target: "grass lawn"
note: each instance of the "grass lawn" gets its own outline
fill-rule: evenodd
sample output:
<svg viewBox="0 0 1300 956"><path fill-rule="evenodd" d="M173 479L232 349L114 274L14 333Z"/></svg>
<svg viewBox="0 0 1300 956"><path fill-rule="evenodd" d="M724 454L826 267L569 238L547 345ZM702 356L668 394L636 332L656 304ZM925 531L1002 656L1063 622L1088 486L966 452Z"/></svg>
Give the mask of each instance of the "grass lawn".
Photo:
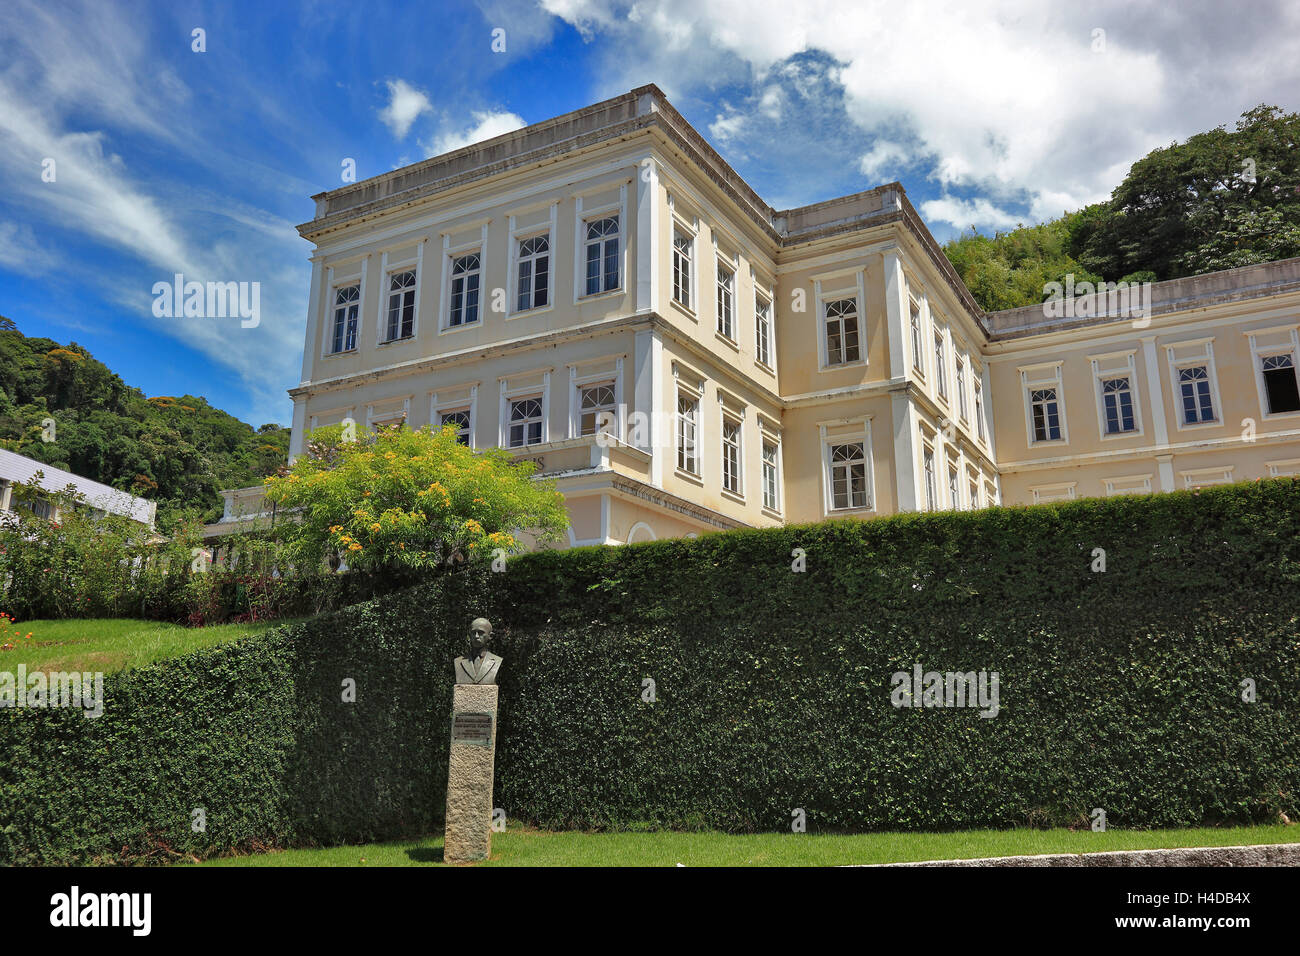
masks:
<svg viewBox="0 0 1300 956"><path fill-rule="evenodd" d="M13 649L0 652L0 670L15 672L19 664L25 664L27 670L112 672L141 666L154 661L177 656L208 646L259 633L285 621L192 628L166 623L128 619L25 620L9 628L20 635ZM33 634L30 642L24 638L29 631Z"/></svg>
<svg viewBox="0 0 1300 956"><path fill-rule="evenodd" d="M524 866L761 866L861 864L1054 853L1300 842L1300 827L1275 826L1144 831L1109 830L1104 832L1052 830L971 831L952 833L886 833L843 835L774 834L732 835L713 832L600 833L552 832L513 827L492 837L492 858L483 865ZM404 866L441 865L442 836L419 840L307 850L293 850L209 860L209 866Z"/></svg>

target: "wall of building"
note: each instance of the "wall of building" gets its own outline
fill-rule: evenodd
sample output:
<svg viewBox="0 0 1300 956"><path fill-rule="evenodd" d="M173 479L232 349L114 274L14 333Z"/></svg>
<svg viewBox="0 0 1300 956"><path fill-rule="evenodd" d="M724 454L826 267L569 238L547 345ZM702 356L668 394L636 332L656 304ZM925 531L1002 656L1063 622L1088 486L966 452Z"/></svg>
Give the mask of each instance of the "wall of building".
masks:
<svg viewBox="0 0 1300 956"><path fill-rule="evenodd" d="M538 458L568 496L576 543L667 536L721 527L986 505L1177 487L1286 473L1300 461L1300 413L1264 414L1257 375L1260 350L1292 342L1300 365L1300 283L1285 264L1175 289L1151 321L1054 322L1029 310L986 316L979 311L897 185L779 213L764 204L651 87L316 200L322 217L302 228L316 244L303 383L295 391L295 453L309 429L351 416L359 425L403 420L414 428L437 421L441 412L473 406L475 447L506 443L501 410L524 394L545 395L544 441L519 453ZM577 435L577 389L604 380L614 383L621 415L616 431L632 448L601 449ZM1216 420L1185 428L1176 389L1177 364L1198 348L1213 368ZM586 224L609 216L619 219L618 285L586 294ZM542 234L548 240L547 304L519 309L519 242ZM451 326L451 262L466 253L480 254L480 320ZM1136 428L1126 434L1104 435L1099 410L1100 377L1121 371L1130 377ZM409 338L383 342L388 277L409 269L416 271L414 327ZM828 449L862 443L868 488L836 508ZM1026 388L1050 381L1056 390L1063 435L1056 441L1030 440ZM335 295L351 282L362 288L357 347L329 355ZM857 353L834 355L827 336L828 304L851 302L857 329ZM695 469L681 467L677 445L679 395L698 401ZM728 421L739 427L740 483L734 491L723 486L723 440ZM776 500L764 488L764 445L777 449ZM689 277L684 289L674 262L677 239L685 240ZM770 305L770 348L761 343L757 311ZM425 197L402 201L404 187L439 185ZM535 164L517 158L524 146L544 151Z"/></svg>

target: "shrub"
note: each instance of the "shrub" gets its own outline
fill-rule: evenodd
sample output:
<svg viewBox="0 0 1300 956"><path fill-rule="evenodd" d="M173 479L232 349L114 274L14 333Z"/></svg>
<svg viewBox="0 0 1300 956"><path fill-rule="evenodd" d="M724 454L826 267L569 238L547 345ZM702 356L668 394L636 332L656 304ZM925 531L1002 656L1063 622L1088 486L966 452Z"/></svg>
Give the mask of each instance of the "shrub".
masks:
<svg viewBox="0 0 1300 956"><path fill-rule="evenodd" d="M536 553L512 559L502 574L481 566L239 643L108 678L102 719L55 711L0 712L6 746L0 769L0 863L65 862L396 838L437 828L443 811L453 655L462 653L469 619L484 613L496 623L503 666L495 802L512 817L555 828L714 827L732 831L788 829L792 809L805 809L810 831L1082 825L1098 806L1116 828L1268 821L1298 812L1300 693L1300 483L1287 479L1206 491L733 532L626 547ZM899 709L890 704L891 675L919 664L927 671L998 671L1001 712L993 719L969 709ZM207 831L191 832L190 812L206 809ZM356 703L340 699L344 679L356 681ZM792 571L794 549L806 552L806 572ZM656 701L642 700L644 679L655 681ZM1098 547L1105 550L1105 572L1092 570ZM1252 681L1257 700L1242 700L1245 680Z"/></svg>

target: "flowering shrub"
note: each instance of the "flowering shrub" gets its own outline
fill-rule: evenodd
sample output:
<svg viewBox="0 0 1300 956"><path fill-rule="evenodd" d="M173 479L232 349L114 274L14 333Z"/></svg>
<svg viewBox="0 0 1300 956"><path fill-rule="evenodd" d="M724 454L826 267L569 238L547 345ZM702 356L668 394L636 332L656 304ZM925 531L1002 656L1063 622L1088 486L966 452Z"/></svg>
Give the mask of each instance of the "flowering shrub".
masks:
<svg viewBox="0 0 1300 956"><path fill-rule="evenodd" d="M476 452L458 443L454 426L439 431L391 426L346 442L341 425L314 432L306 452L287 474L267 480L267 498L295 511L300 520L284 527L297 567L318 566L335 555L353 569L400 568L418 570L450 564L457 559L523 550L518 532L526 531L539 541L555 540L568 525L563 499L551 482L534 480L535 464L516 461L509 452L496 448Z"/></svg>
<svg viewBox="0 0 1300 956"><path fill-rule="evenodd" d="M16 647L30 642L32 638L32 631L24 632L15 624L14 619L4 612L0 612L0 651L12 650Z"/></svg>
<svg viewBox="0 0 1300 956"><path fill-rule="evenodd" d="M57 511L57 521L23 508L5 514L0 525L0 595L7 610L17 618L119 616L136 613L141 603L157 602L159 592L167 589L167 567L187 561L194 532L183 531L165 543L145 525L114 515L96 515L72 489L47 496ZM20 486L15 493L21 497L37 494L36 487Z"/></svg>

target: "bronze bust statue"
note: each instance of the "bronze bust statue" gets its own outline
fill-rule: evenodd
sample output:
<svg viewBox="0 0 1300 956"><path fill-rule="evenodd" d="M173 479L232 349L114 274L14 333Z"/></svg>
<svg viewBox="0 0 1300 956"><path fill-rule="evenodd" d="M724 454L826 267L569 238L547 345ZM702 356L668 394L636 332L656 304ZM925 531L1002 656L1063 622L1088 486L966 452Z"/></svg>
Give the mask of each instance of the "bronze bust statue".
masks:
<svg viewBox="0 0 1300 956"><path fill-rule="evenodd" d="M502 658L488 651L488 646L492 632L492 624L485 618L475 618L471 626L470 651L466 657L456 657L454 664L455 682L459 684L495 684Z"/></svg>

